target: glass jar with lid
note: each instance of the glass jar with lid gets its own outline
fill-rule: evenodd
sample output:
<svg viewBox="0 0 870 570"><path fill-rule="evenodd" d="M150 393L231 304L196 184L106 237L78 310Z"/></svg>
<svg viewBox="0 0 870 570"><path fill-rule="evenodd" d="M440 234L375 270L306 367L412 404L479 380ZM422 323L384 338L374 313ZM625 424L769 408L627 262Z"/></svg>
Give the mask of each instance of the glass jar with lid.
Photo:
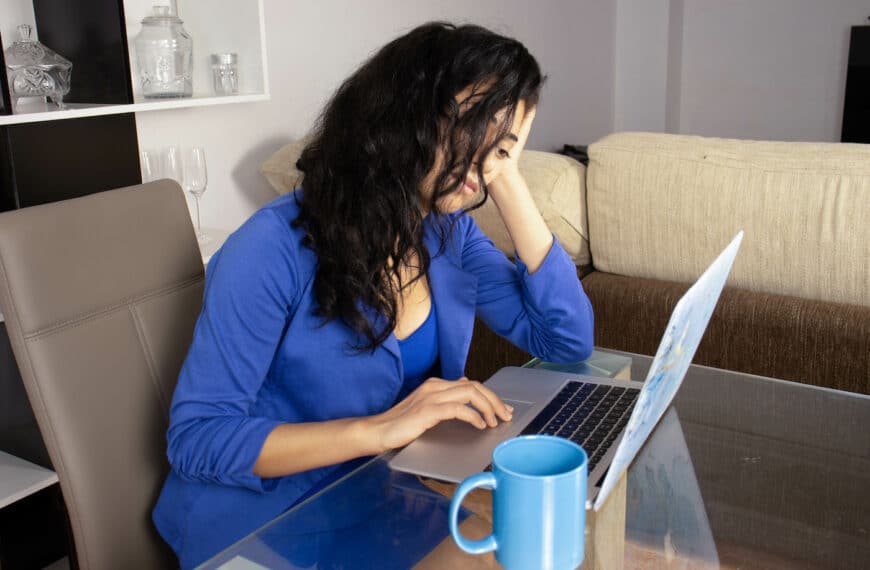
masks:
<svg viewBox="0 0 870 570"><path fill-rule="evenodd" d="M183 21L166 6L154 6L151 14L142 20L142 28L134 41L138 77L140 81L142 93L146 98L169 98L190 97L192 93L192 62L193 42L191 37L183 27Z"/></svg>
<svg viewBox="0 0 870 570"><path fill-rule="evenodd" d="M19 38L4 52L8 74L9 86L13 107L17 108L19 99L23 97L46 97L60 109L64 109L63 98L70 90L72 63L31 37L33 28L25 23L17 27Z"/></svg>

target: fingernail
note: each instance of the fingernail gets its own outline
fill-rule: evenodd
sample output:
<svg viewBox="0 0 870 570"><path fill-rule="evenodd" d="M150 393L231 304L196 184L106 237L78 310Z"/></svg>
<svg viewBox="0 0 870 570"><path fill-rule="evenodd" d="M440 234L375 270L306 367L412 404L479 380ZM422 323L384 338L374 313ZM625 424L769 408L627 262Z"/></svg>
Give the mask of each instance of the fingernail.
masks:
<svg viewBox="0 0 870 570"><path fill-rule="evenodd" d="M515 411L514 410L514 407L510 405L506 405L506 408L511 412Z"/></svg>

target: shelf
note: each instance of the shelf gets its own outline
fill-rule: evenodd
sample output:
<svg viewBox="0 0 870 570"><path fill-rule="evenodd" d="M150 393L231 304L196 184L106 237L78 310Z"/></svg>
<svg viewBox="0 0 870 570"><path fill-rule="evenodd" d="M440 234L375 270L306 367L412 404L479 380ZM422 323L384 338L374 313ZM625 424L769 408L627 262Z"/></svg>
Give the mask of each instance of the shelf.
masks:
<svg viewBox="0 0 870 570"><path fill-rule="evenodd" d="M0 509L57 482L58 478L55 472L39 466L4 452L0 451Z"/></svg>
<svg viewBox="0 0 870 570"><path fill-rule="evenodd" d="M194 92L210 93L212 88L212 77L210 54L228 52L238 53L240 92L269 94L266 58L265 20L263 0L178 0L179 17L183 20L183 27L193 38L193 65L192 76ZM141 20L151 13L153 5L168 5L171 0L124 0L124 9L134 100L138 102L142 95L134 44L136 37L142 29Z"/></svg>
<svg viewBox="0 0 870 570"><path fill-rule="evenodd" d="M230 96L196 95L192 97L169 100L149 101L144 99L140 102L118 105L68 104L67 109L59 110L46 103L41 103L22 105L22 112L12 115L0 115L0 126L106 115L175 109L215 105L264 101L269 100L269 95L264 93L257 94L243 94Z"/></svg>
<svg viewBox="0 0 870 570"><path fill-rule="evenodd" d="M150 13L152 5L168 4L170 0L124 0L125 27L128 40L129 66L132 79L134 103L101 105L95 104L67 103L67 110L58 110L45 102L25 103L17 114L0 115L0 126L108 115L177 109L213 105L266 101L270 99L267 72L264 7L262 0L180 0L179 11L185 28L193 37L193 79L194 97L164 100L149 100L142 97L133 42L141 29L141 20ZM210 53L235 52L239 58L240 95L218 96L212 94ZM0 21L34 23L33 10L29 0L12 0L9 4L0 9ZM4 43L10 44L13 36L9 25L3 24ZM76 81L75 62L73 62L72 82Z"/></svg>

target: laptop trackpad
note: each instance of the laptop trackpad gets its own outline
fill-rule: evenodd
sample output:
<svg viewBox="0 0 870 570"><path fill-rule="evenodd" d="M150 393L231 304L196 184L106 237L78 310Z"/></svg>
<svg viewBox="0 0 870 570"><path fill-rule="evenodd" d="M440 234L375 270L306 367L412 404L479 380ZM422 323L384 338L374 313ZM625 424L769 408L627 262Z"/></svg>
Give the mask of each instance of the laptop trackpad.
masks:
<svg viewBox="0 0 870 570"><path fill-rule="evenodd" d="M463 421L453 420L443 422L425 433L397 454L390 462L390 466L395 469L448 481L458 482L475 473L481 471L490 464L492 451L501 441L518 435L527 424L533 419L529 413L535 404L521 401L504 400L514 408L513 418L511 422L500 422L496 428L481 430Z"/></svg>

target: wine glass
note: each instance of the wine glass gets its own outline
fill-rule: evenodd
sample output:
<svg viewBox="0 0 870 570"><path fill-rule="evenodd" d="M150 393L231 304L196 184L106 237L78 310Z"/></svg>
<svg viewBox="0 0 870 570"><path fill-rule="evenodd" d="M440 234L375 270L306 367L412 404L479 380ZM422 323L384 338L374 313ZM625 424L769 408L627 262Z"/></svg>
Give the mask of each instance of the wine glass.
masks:
<svg viewBox="0 0 870 570"><path fill-rule="evenodd" d="M183 168L180 147L172 146L163 150L161 158L162 176L176 181L179 185L183 185Z"/></svg>
<svg viewBox="0 0 870 570"><path fill-rule="evenodd" d="M153 150L142 150L140 154L141 177L144 184L161 178L161 157L159 153Z"/></svg>
<svg viewBox="0 0 870 570"><path fill-rule="evenodd" d="M200 206L199 201L206 189L207 183L207 170L204 149L201 147L192 147L194 148L185 149L182 155L183 188L193 196L195 200L196 212L196 232L197 238L200 244L207 243L211 239L202 231L200 219Z"/></svg>

